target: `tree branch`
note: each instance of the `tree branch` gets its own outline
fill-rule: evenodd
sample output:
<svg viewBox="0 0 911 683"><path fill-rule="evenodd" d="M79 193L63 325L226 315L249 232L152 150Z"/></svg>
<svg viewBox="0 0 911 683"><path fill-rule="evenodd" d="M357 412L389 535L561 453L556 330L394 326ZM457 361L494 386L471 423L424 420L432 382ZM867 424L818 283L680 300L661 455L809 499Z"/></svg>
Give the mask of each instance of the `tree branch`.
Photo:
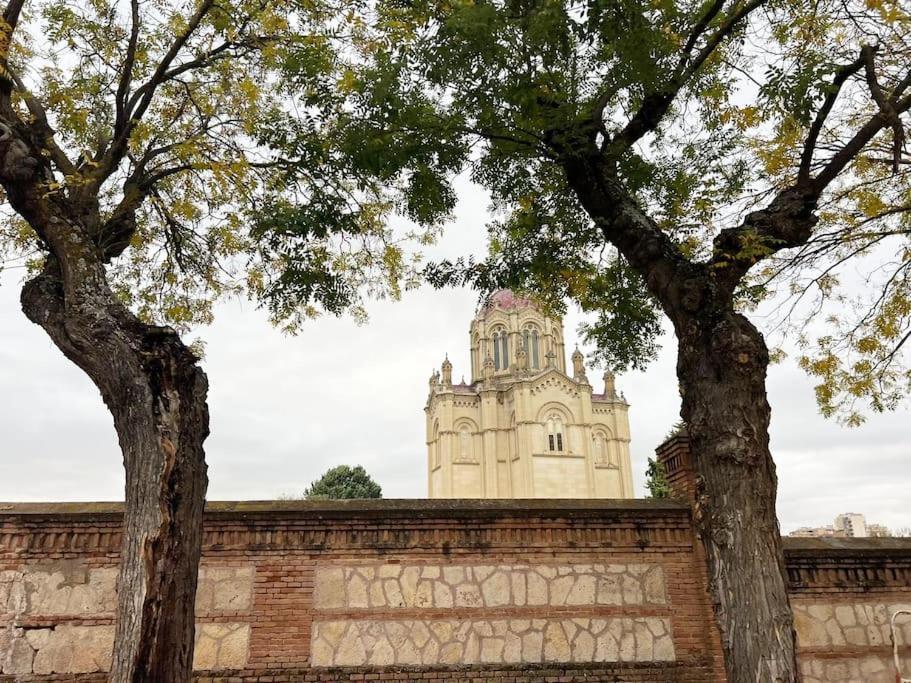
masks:
<svg viewBox="0 0 911 683"><path fill-rule="evenodd" d="M135 124L140 121L150 105L158 86L163 83L171 65L214 4L214 0L202 0L194 15L190 18L184 31L177 36L157 66L155 71L148 82L134 92L127 103L119 126L115 126L113 140L100 162L95 173L93 174L96 184L100 185L116 168L126 153L128 146L129 137Z"/></svg>
<svg viewBox="0 0 911 683"><path fill-rule="evenodd" d="M682 56L672 76L662 88L645 96L638 110L626 125L611 141L607 148L610 154L616 157L628 149L646 134L656 129L680 91L699 70L721 43L734 32L751 13L769 1L767 0L751 0L746 3L738 2L739 8L734 11L710 37L694 58L690 59L686 53ZM711 19L722 8L713 6L703 18L707 26ZM690 38L693 43L692 49L704 29L697 24Z"/></svg>
<svg viewBox="0 0 911 683"><path fill-rule="evenodd" d="M116 113L115 118L115 131L121 128L126 124L127 99L132 78L132 70L135 60L140 25L139 0L131 0L131 32L123 62L120 78L115 98Z"/></svg>
<svg viewBox="0 0 911 683"><path fill-rule="evenodd" d="M895 103L892 98L887 98L879 85L875 69L875 54L878 48L874 46L866 45L861 48L861 55L864 63L866 80L873 99L879 108L882 116L889 124L893 131L893 174L898 172L904 138L904 129L898 113L894 108Z"/></svg>
<svg viewBox="0 0 911 683"><path fill-rule="evenodd" d="M857 60L841 67L836 71L824 100L809 130L802 154L798 174L798 183L804 183L809 180L813 156L818 138L824 124L834 105L845 82L863 66L863 56L859 56Z"/></svg>
<svg viewBox="0 0 911 683"><path fill-rule="evenodd" d="M810 183L814 192L819 196L822 192L879 132L892 123L879 111L869 119L857 132L830 160ZM898 101L893 105L893 109L897 116L911 109L911 94Z"/></svg>
<svg viewBox="0 0 911 683"><path fill-rule="evenodd" d="M706 281L702 266L688 260L670 238L637 204L617 177L612 163L604 158L594 146L586 153L565 154L561 160L568 183L603 234L606 241L614 245L631 266L643 274L647 287L675 323L679 322L682 314L693 312L706 303L708 294L703 287Z"/></svg>
<svg viewBox="0 0 911 683"><path fill-rule="evenodd" d="M50 153L51 160L64 175L76 175L78 171L76 167L54 140L55 131L50 126L45 108L32 94L14 72L7 70L8 74L22 98L34 120L28 126L38 139L39 144Z"/></svg>
<svg viewBox="0 0 911 683"><path fill-rule="evenodd" d="M709 7L692 29L682 51L681 56L675 71L680 72L684 69L687 62L697 41L703 34L711 22L719 13L722 9L726 0L715 0Z"/></svg>
<svg viewBox="0 0 911 683"><path fill-rule="evenodd" d="M9 58L13 35L25 0L10 0L4 10L2 18L3 23L0 27L0 113L10 123L17 119L11 103L11 94L13 86L13 81L9 72Z"/></svg>
<svg viewBox="0 0 911 683"><path fill-rule="evenodd" d="M800 181L780 191L765 209L748 214L740 226L721 231L713 243L713 254L710 264L722 285L732 291L743 275L755 264L780 250L800 246L807 242L818 219L814 214L819 198L825 190L879 132L892 124L889 118L881 110L875 114L836 152L815 177ZM911 109L911 94L902 99L890 101L890 108L896 117ZM863 59L867 64L869 56Z"/></svg>

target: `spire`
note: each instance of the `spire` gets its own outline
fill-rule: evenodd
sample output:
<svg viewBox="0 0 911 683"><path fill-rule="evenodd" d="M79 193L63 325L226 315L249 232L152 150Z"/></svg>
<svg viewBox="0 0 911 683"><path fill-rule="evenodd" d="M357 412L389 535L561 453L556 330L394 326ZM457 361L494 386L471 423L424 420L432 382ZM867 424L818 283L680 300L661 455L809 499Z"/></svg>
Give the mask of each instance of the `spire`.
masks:
<svg viewBox="0 0 911 683"><path fill-rule="evenodd" d="M447 353L442 364L442 383L445 388L450 388L452 385L452 365L448 358L448 353Z"/></svg>
<svg viewBox="0 0 911 683"><path fill-rule="evenodd" d="M517 374L522 374L528 369L528 359L526 351L523 344L519 343L516 352L516 360L515 369Z"/></svg>
<svg viewBox="0 0 911 683"><path fill-rule="evenodd" d="M573 378L577 381L587 381L584 365L584 357L577 347L572 355L573 371Z"/></svg>
<svg viewBox="0 0 911 683"><path fill-rule="evenodd" d="M617 399L617 396L615 384L615 376L610 369L606 369L603 376L604 384L604 397L610 399Z"/></svg>
<svg viewBox="0 0 911 683"><path fill-rule="evenodd" d="M483 368L483 375L485 379L489 381L493 378L495 370L494 362L490 355L488 355L485 360Z"/></svg>

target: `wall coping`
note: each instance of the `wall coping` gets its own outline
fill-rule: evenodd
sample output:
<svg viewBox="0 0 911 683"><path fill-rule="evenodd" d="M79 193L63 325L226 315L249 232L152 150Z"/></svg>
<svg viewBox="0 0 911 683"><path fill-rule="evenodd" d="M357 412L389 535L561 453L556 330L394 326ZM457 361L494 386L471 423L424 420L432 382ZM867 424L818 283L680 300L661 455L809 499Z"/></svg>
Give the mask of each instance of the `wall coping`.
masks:
<svg viewBox="0 0 911 683"><path fill-rule="evenodd" d="M474 518L530 518L546 516L575 517L628 517L689 515L689 506L667 499L453 499L358 499L354 500L283 500L207 501L206 518L211 520L272 518L295 519L362 517L379 519ZM123 512L123 502L102 501L98 502L0 502L0 522L18 518L37 518L50 517L64 519L119 520Z"/></svg>
<svg viewBox="0 0 911 683"><path fill-rule="evenodd" d="M812 557L823 555L829 557L848 558L881 557L911 559L911 538L892 538L876 537L858 538L836 537L817 537L813 538L799 537L783 537L783 543L785 552L789 558Z"/></svg>

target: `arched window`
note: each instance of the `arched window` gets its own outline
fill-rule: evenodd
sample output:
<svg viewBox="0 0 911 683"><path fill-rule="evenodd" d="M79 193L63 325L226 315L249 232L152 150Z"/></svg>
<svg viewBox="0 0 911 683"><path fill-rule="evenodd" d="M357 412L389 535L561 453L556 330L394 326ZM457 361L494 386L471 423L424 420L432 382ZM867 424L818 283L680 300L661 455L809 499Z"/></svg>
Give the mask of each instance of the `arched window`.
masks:
<svg viewBox="0 0 911 683"><path fill-rule="evenodd" d="M547 420L547 443L549 451L556 452L562 452L564 448L563 423L561 416L556 413L552 413Z"/></svg>
<svg viewBox="0 0 911 683"><path fill-rule="evenodd" d="M459 431L459 452L460 460L465 461L469 461L472 459L471 446L471 436L470 429L468 425L463 424Z"/></svg>
<svg viewBox="0 0 911 683"><path fill-rule="evenodd" d="M441 447L440 443L438 423L435 423L433 430L432 457L432 468L434 469L440 466L441 462Z"/></svg>
<svg viewBox="0 0 911 683"><path fill-rule="evenodd" d="M596 432L593 436L593 454L595 463L601 465L605 465L609 464L608 447L608 443L605 435L601 432Z"/></svg>
<svg viewBox="0 0 911 683"><path fill-rule="evenodd" d="M524 348L527 355L529 368L536 369L540 369L539 344L539 334L537 329L533 326L525 327L524 334Z"/></svg>
<svg viewBox="0 0 911 683"><path fill-rule="evenodd" d="M503 370L508 369L509 365L508 358L508 335L506 329L499 329L492 334L494 356L494 366L496 370Z"/></svg>

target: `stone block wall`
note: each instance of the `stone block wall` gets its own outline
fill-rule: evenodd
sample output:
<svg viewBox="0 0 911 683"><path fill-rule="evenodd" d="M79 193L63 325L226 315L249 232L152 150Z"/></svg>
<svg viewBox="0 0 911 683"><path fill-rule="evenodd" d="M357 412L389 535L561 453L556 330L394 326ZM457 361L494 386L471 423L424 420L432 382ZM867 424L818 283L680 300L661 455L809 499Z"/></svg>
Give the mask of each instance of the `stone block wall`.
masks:
<svg viewBox="0 0 911 683"><path fill-rule="evenodd" d="M372 502L211 504L208 509L197 605L198 628L195 663L199 679L347 681L377 676L380 680L545 681L554 680L723 681L721 662L687 508L677 503L627 501L376 501ZM0 510L0 681L61 680L100 681L110 662L120 533L118 508L110 505L12 505Z"/></svg>
<svg viewBox="0 0 911 683"><path fill-rule="evenodd" d="M411 680L522 683L601 681L724 681L720 647L706 590L705 568L685 504L657 501L390 501L215 503L208 508L197 603L196 678L206 682ZM14 505L0 505L0 681L102 681L110 662L120 535L119 508L109 504ZM787 539L787 560L804 676L808 682L895 681L887 623L891 610L911 603L911 542ZM911 618L899 629L901 655L911 665Z"/></svg>
<svg viewBox="0 0 911 683"><path fill-rule="evenodd" d="M891 618L897 610L911 610L911 539L792 539L786 540L791 600L798 639L801 667L805 683L893 683L898 679L893 657ZM911 614L896 619L895 637L899 646L899 657L905 677L911 676Z"/></svg>

